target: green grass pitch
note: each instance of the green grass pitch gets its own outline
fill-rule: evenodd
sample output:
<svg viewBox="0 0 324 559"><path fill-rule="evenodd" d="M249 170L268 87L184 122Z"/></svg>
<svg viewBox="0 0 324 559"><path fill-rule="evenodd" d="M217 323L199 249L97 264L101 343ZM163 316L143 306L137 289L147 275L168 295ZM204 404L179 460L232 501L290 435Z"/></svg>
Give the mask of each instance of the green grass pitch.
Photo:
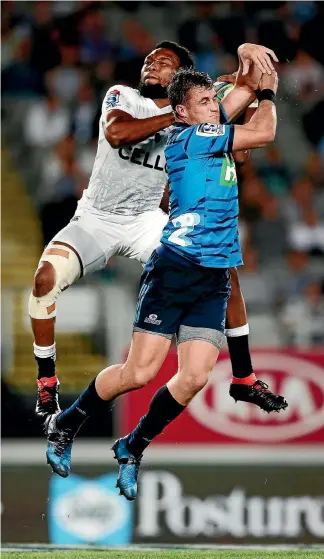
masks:
<svg viewBox="0 0 324 559"><path fill-rule="evenodd" d="M128 550L118 551L114 550L96 551L52 551L48 552L40 551L18 551L2 552L1 559L323 559L324 555L323 551L319 550L278 550L274 551L270 550L239 550L235 549L217 550L183 550L168 549L164 550Z"/></svg>

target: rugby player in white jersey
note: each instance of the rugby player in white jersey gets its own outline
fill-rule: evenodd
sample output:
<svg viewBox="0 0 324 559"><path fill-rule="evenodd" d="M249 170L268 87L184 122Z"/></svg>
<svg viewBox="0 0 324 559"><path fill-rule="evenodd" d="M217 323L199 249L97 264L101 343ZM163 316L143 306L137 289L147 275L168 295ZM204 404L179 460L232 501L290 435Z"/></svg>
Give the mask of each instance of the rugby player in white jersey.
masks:
<svg viewBox="0 0 324 559"><path fill-rule="evenodd" d="M159 243L162 230L168 219L166 214L159 208L166 182L164 147L169 126L175 121L167 96L167 86L173 74L179 67L193 67L193 61L188 50L170 41L163 41L145 58L138 90L117 84L109 89L103 102L99 128L98 148L88 188L84 192L72 221L53 238L42 254L34 279L33 289L29 301L29 311L34 337L34 353L38 366L38 388L36 413L42 420L60 411L58 399L59 381L55 373L55 360L56 356L55 331L56 301L61 292L84 275L104 268L112 255L120 255L139 260L144 264ZM232 363L234 376L239 385L254 386L256 379L253 373L248 344L248 327L244 301L240 289L236 271L232 272L232 295L228 305L227 332ZM243 73L247 73L250 64L254 63L263 73L270 72L273 68L271 57L276 60L273 52L261 46L247 44L239 47L238 53L243 65ZM269 411L276 408L274 395L264 387L257 386L250 392L240 397L233 393L234 398L250 401Z"/></svg>

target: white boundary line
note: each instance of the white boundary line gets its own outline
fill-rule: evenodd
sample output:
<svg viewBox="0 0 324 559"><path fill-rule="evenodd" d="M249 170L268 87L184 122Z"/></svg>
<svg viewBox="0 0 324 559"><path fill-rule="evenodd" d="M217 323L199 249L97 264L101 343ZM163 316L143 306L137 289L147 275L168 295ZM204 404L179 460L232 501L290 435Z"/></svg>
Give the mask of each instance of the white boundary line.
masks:
<svg viewBox="0 0 324 559"><path fill-rule="evenodd" d="M308 446L287 446L283 447L272 445L263 446L237 445L231 447L227 445L192 445L175 444L171 445L156 445L148 448L145 452L145 465L182 464L213 464L217 465L226 464L243 464L305 465L324 465L324 445ZM1 461L3 465L45 465L46 440L16 440L4 440L2 444ZM85 439L75 442L72 455L73 464L88 465L115 464L111 450L112 440L104 442L94 439Z"/></svg>
<svg viewBox="0 0 324 559"><path fill-rule="evenodd" d="M284 550L297 551L301 550L308 551L324 550L324 544L279 544L263 545L259 544L251 545L238 545L222 544L218 545L198 544L193 544L173 545L163 544L154 546L143 544L132 544L128 546L101 546L75 545L31 544L4 544L0 551L25 551L68 551L78 550L91 551L147 551L151 552L165 550L253 550L257 550L261 551L268 550L280 551Z"/></svg>

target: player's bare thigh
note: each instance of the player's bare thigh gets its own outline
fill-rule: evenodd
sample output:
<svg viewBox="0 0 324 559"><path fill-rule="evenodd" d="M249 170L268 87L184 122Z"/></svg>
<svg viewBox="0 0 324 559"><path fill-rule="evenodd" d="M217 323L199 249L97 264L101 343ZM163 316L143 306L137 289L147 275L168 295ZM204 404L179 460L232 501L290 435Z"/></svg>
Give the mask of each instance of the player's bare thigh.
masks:
<svg viewBox="0 0 324 559"><path fill-rule="evenodd" d="M133 390L139 389L147 385L158 373L165 359L171 344L171 338L147 332L133 332L131 345L126 362L121 368L121 373L118 378L119 384L118 389L120 394ZM103 399L108 400L116 397L116 386L111 382L112 378L111 367L99 373L96 381L96 388L98 393Z"/></svg>
<svg viewBox="0 0 324 559"><path fill-rule="evenodd" d="M91 214L82 214L84 215L75 216L67 226L57 233L48 246L58 243L62 243L66 244L74 250L79 257L83 275L102 269L106 266L109 256L114 252L116 245L116 234L113 227L110 236L107 230L107 225Z"/></svg>
<svg viewBox="0 0 324 559"><path fill-rule="evenodd" d="M105 267L110 256L117 251L122 235L122 224L101 220L97 217L87 212L73 218L69 224L58 233L44 250L34 277L33 288L29 301L29 313L32 319L41 320L56 318L56 301L60 294L77 280L87 273L92 273Z"/></svg>

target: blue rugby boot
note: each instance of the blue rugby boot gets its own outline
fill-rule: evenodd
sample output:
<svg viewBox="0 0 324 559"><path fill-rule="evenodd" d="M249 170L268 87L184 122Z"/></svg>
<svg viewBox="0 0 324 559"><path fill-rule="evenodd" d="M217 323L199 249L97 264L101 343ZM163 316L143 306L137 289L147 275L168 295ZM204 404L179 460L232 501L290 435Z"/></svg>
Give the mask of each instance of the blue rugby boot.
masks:
<svg viewBox="0 0 324 559"><path fill-rule="evenodd" d="M127 437L117 440L111 448L113 450L119 465L119 472L116 485L120 490L120 495L125 496L127 500L131 501L135 499L137 495L137 481L138 473L142 457L142 455L138 457L133 456L129 451L127 447Z"/></svg>
<svg viewBox="0 0 324 559"><path fill-rule="evenodd" d="M48 417L45 423L47 435L47 442L48 440L46 455L48 464L52 467L53 471L62 477L66 477L70 474L72 443L73 445L74 435L70 429L59 429L57 426L57 419L59 413Z"/></svg>

